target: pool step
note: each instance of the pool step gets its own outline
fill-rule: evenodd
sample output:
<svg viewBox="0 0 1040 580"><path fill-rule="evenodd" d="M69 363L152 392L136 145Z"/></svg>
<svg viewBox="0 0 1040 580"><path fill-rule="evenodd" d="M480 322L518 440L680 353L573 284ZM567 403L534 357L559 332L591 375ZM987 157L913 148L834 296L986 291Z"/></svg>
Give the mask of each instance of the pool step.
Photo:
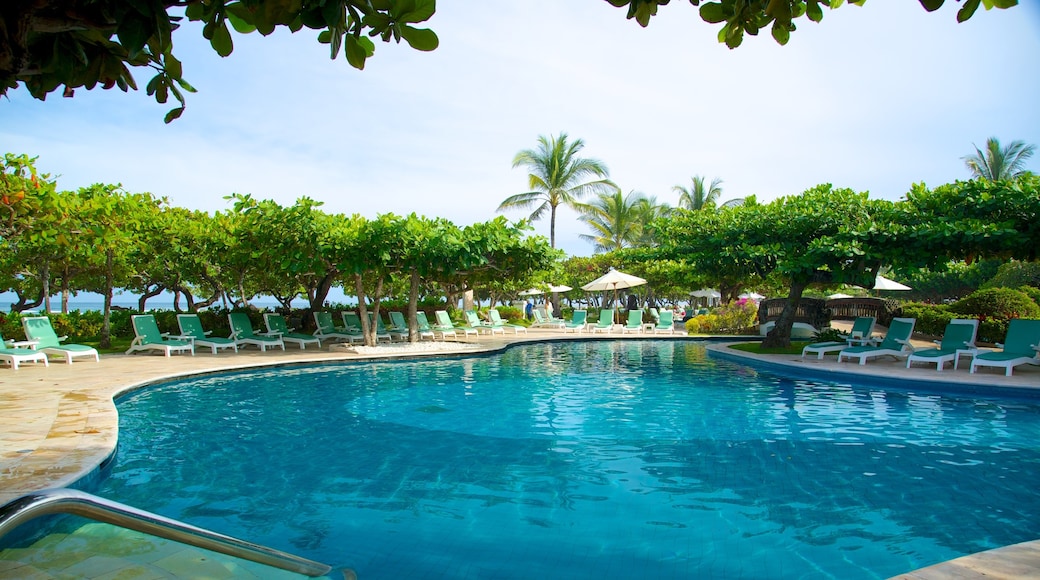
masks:
<svg viewBox="0 0 1040 580"><path fill-rule="evenodd" d="M150 536L103 523L88 523L69 533L52 533L23 548L11 548L0 551L0 578L72 580L148 580L189 578L224 579L249 579L296 580L304 576Z"/></svg>

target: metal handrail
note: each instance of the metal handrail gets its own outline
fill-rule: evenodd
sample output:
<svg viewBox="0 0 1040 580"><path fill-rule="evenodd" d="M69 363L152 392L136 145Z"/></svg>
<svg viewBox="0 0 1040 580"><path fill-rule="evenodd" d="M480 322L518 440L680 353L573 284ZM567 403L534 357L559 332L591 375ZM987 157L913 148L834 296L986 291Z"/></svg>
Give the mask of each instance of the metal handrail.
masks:
<svg viewBox="0 0 1040 580"><path fill-rule="evenodd" d="M59 488L35 492L12 501L0 508L0 539L19 526L37 517L62 513L76 515L158 537L313 577L324 576L332 570L330 566L277 550L207 530L73 489Z"/></svg>

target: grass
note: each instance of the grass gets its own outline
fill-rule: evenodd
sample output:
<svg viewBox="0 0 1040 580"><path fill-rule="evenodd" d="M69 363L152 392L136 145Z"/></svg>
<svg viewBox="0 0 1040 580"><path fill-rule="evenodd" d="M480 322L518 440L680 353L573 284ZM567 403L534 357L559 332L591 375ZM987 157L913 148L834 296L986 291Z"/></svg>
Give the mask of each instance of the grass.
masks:
<svg viewBox="0 0 1040 580"><path fill-rule="evenodd" d="M743 343L732 345L731 348L750 353L761 354L800 355L803 349L810 342L806 341L792 341L791 345L786 348L762 348L761 343L757 342L749 343Z"/></svg>

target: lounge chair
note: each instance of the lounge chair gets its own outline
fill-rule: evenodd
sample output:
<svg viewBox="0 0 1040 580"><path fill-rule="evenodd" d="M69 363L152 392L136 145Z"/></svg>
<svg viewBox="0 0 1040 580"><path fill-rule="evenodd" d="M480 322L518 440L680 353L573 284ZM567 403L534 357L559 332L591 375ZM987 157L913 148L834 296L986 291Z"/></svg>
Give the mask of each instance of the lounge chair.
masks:
<svg viewBox="0 0 1040 580"><path fill-rule="evenodd" d="M471 334L478 335L478 331L470 325L458 325L454 324L447 312L443 310L435 310L436 324L433 329L439 332L452 331L453 334L460 331L464 333L464 337Z"/></svg>
<svg viewBox="0 0 1040 580"><path fill-rule="evenodd" d="M248 345L253 345L259 347L263 353L268 348L280 347L284 352L285 348L284 343L280 337L259 334L255 333L251 321L246 313L242 312L228 314L229 323L232 331L230 338L236 342L239 346Z"/></svg>
<svg viewBox="0 0 1040 580"><path fill-rule="evenodd" d="M11 366L13 370L18 370L19 364L26 362L43 362L44 366L49 366L48 358L46 353L30 348L25 348L25 346L32 346L36 344L31 341L22 341L4 340L0 335L0 344L4 345L0 349L0 361L5 361Z"/></svg>
<svg viewBox="0 0 1040 580"><path fill-rule="evenodd" d="M378 341L379 338L387 338L390 342L395 339L402 340L407 340L408 336L407 330L403 330L389 329L385 324L382 317L377 317L374 312L368 312L370 324L375 326Z"/></svg>
<svg viewBox="0 0 1040 580"><path fill-rule="evenodd" d="M454 329L454 327L448 328L441 328L440 325L431 325L428 320L426 313L422 311L416 312L417 325L420 330L428 330L434 333L434 338L436 341L436 334L440 332L442 340L446 340L448 333L454 338L457 338L457 334Z"/></svg>
<svg viewBox="0 0 1040 580"><path fill-rule="evenodd" d="M475 328L479 331L483 331L488 334L500 333L504 334L504 329L500 326L496 326L481 320L475 311L466 311L465 314L467 320L468 326Z"/></svg>
<svg viewBox="0 0 1040 580"><path fill-rule="evenodd" d="M655 323L659 321L660 317L660 313L656 307L649 307L648 311L651 317Z"/></svg>
<svg viewBox="0 0 1040 580"><path fill-rule="evenodd" d="M389 314L393 326L397 329L402 329L410 339L410 333L408 325L403 313L396 311L391 311ZM419 341L425 338L435 339L435 335L427 322L425 329L421 328L418 322L418 316L419 312L416 312L417 321L416 330Z"/></svg>
<svg viewBox="0 0 1040 580"><path fill-rule="evenodd" d="M493 308L488 310L491 325L499 326L503 328L511 328L514 330L514 334L518 334L522 331L527 335L527 327L517 324L509 323L502 319L500 314L497 309Z"/></svg>
<svg viewBox="0 0 1040 580"><path fill-rule="evenodd" d="M594 333L601 331L609 333L612 331L613 325L613 319L614 313L613 309L601 309L599 317L595 325L590 325L588 328Z"/></svg>
<svg viewBox="0 0 1040 580"><path fill-rule="evenodd" d="M294 343L298 345L301 350L305 350L307 344L316 344L320 350L321 344L320 338L316 336L293 332L294 329L288 327L287 323L283 315L272 313L264 313L264 320L267 330L266 336L278 336L285 342Z"/></svg>
<svg viewBox="0 0 1040 580"><path fill-rule="evenodd" d="M831 341L813 343L804 347L802 353L802 359L808 354L817 354L818 360L823 358L825 354L841 351L851 346L864 346L876 344L875 340L872 336L874 326L876 321L876 317L857 317L845 342Z"/></svg>
<svg viewBox="0 0 1040 580"><path fill-rule="evenodd" d="M191 336L196 347L210 347L212 353L216 354L219 349L232 348L237 354L238 346L235 341L229 338L217 337L208 336L213 332L204 330L199 317L197 314L177 314L178 325L182 336Z"/></svg>
<svg viewBox="0 0 1040 580"><path fill-rule="evenodd" d="M572 315L572 319L564 325L565 330L572 330L576 333L583 332L587 325L587 310L575 310Z"/></svg>
<svg viewBox="0 0 1040 580"><path fill-rule="evenodd" d="M342 311L341 316L344 323L345 331L349 333L355 333L360 336L362 341L364 340L363 327L359 314L352 311ZM377 342L380 340L392 341L391 334L384 329L381 333L377 327L375 330L375 337ZM373 322L372 315L369 312L369 320L371 325Z"/></svg>
<svg viewBox="0 0 1040 580"><path fill-rule="evenodd" d="M66 363L71 364L74 358L83 357L93 357L96 362L100 362L98 351L90 346L77 344L62 344L61 341L65 340L67 336L57 336L48 317L42 316L38 317L26 317L21 319L27 340L34 343L36 349L50 355L65 357Z"/></svg>
<svg viewBox="0 0 1040 580"><path fill-rule="evenodd" d="M953 319L946 327L941 341L936 341L937 348L917 350L907 357L907 369L915 362L922 362L936 365L936 371L941 372L946 362L952 362L955 370L957 367L958 351L970 351L975 349L975 342L979 321L975 319Z"/></svg>
<svg viewBox="0 0 1040 580"><path fill-rule="evenodd" d="M1036 358L1040 347L1040 320L1028 319L1012 319L1009 324L1005 342L997 345L1003 350L983 352L976 355L971 364L970 373L975 373L978 366L985 366L1004 367L1006 376L1011 376L1014 367L1023 364L1040 364L1040 359Z"/></svg>
<svg viewBox="0 0 1040 580"><path fill-rule="evenodd" d="M135 337L126 353L127 355L140 351L159 351L169 358L173 352L189 352L194 357L194 342L193 337L186 335L174 337L170 337L169 333L161 333L157 325L154 315L147 314L131 315L131 321Z"/></svg>
<svg viewBox="0 0 1040 580"><path fill-rule="evenodd" d="M634 309L628 311L628 316L626 322L622 328L622 332L623 334L630 331L642 333L643 328L642 315L642 309Z"/></svg>
<svg viewBox="0 0 1040 580"><path fill-rule="evenodd" d="M674 312L669 310L661 310L657 322L653 330L654 334L663 333L673 334L675 330L674 325Z"/></svg>
<svg viewBox="0 0 1040 580"><path fill-rule="evenodd" d="M531 325L534 327L549 327L564 328L566 324L566 321L549 317L544 308L535 308L533 311L535 322Z"/></svg>
<svg viewBox="0 0 1040 580"><path fill-rule="evenodd" d="M909 356L913 351L913 347L910 341L916 321L912 318L894 318L883 340L877 345L851 346L840 351L838 355L838 362L842 362L842 359L859 359L859 364L864 365L868 359L883 356L892 356L897 358Z"/></svg>
<svg viewBox="0 0 1040 580"><path fill-rule="evenodd" d="M313 313L316 326L313 336L328 341L345 341L352 342L365 340L359 328L355 330L343 327L336 327L332 315L328 312L317 311Z"/></svg>

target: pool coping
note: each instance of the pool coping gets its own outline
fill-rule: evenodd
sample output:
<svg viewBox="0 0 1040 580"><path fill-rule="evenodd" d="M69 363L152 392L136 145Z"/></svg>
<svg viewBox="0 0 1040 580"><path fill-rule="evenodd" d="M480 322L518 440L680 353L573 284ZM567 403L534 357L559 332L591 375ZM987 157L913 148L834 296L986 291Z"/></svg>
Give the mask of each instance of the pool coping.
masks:
<svg viewBox="0 0 1040 580"><path fill-rule="evenodd" d="M758 355L728 348L735 342L748 342L761 337L717 337L670 335L583 335L551 331L512 337L482 337L458 342L468 350L361 355L329 350L227 353L166 357L143 355L103 355L100 363L80 362L39 367L24 365L17 371L0 371L0 445L0 505L28 493L54 487L79 487L100 476L115 452L118 439L117 399L135 390L188 377L255 369L415 359L485 356L524 344L578 340L674 340L706 342L710 356L743 362L759 368L792 372L800 378L876 383L887 388L948 392L977 397L1040 397L1040 368L1031 367L1010 377L988 373L970 375L966 370L937 372L933 369L906 369L903 362L872 362L863 366L831 360L802 359L792 355ZM896 578L917 580L927 578L1022 578L1022 564L1017 565L1014 576L1001 575L1000 562L1026 560L1025 569L1040 579L1040 540L964 557ZM965 558L978 575L965 577ZM949 570L934 571L948 564Z"/></svg>

